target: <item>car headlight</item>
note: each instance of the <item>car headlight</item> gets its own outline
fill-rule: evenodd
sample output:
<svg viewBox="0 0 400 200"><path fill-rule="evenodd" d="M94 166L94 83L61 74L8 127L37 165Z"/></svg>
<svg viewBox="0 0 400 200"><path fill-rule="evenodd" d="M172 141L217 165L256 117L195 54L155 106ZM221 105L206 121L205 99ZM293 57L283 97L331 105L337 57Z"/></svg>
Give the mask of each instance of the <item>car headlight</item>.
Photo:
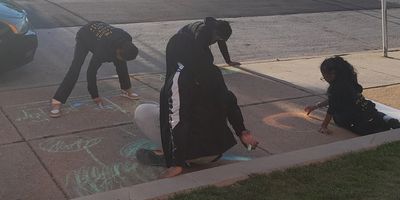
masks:
<svg viewBox="0 0 400 200"><path fill-rule="evenodd" d="M25 34L29 29L29 22L27 17L25 16L21 19L19 19L11 20L7 22L5 22L10 28L13 33L18 34Z"/></svg>

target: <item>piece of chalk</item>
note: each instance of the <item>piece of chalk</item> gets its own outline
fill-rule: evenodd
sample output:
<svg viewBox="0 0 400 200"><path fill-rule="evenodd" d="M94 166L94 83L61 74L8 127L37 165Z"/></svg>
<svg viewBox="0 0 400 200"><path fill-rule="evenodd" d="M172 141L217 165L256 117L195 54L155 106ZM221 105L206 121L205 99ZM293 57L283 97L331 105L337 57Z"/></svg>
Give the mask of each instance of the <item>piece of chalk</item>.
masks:
<svg viewBox="0 0 400 200"><path fill-rule="evenodd" d="M252 145L250 144L247 145L247 150L250 151L252 150Z"/></svg>

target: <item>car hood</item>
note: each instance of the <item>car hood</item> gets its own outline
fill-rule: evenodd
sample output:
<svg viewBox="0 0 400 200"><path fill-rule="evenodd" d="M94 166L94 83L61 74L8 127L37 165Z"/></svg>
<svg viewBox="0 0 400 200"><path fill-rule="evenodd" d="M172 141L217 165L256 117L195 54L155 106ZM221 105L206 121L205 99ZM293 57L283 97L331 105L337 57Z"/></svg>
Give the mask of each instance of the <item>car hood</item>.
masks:
<svg viewBox="0 0 400 200"><path fill-rule="evenodd" d="M24 10L19 7L11 2L7 0L0 0L0 20L5 20L7 21L9 19L19 19L23 18L26 14Z"/></svg>

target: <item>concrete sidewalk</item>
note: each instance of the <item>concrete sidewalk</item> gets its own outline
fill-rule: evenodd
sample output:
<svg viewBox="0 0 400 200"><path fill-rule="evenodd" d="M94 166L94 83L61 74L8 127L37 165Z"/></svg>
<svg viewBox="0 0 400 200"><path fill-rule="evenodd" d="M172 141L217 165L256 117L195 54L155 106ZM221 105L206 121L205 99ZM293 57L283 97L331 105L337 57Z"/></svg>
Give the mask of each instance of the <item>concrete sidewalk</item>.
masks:
<svg viewBox="0 0 400 200"><path fill-rule="evenodd" d="M141 199L163 195L189 188L200 186L211 182L206 178L230 180L247 176L243 171L235 176L231 176L235 171L225 170L227 176L216 176L214 169L223 168L237 162L249 160L256 166L258 161L290 152L349 139L358 136L337 127L331 126L332 135L323 135L317 132L325 110L315 111L311 117L306 116L303 109L306 105L320 101L327 86L320 78L319 65L326 56L261 61L246 63L239 67L228 67L222 68L227 85L236 94L244 115L246 127L253 132L260 141L260 147L255 151L248 152L241 145L237 145L232 149L211 169L194 173L189 184L187 178L191 173L168 180L156 180L163 168L143 166L136 162L135 153L138 148L156 148L153 144L144 137L132 122L134 108L141 103L158 100L158 93L163 81L162 74L150 74L132 75L133 85L142 98L138 101L130 101L118 96L118 80L110 79L99 81L100 94L105 98L106 106L102 110L94 106L87 94L85 81L77 85L71 98L63 110L65 115L58 119L48 118L48 100L55 91L56 86L12 90L0 92L0 125L5 128L0 129L0 195L1 199L67 199L83 197L82 199ZM387 92L389 87L392 94L400 91L400 51L394 51L389 54L392 58L382 58L379 52L367 52L353 53L343 56L358 69L361 84L366 88L372 88L372 95ZM398 99L389 99L374 95L378 102L393 102L395 106ZM140 193L139 188L148 188ZM154 195L145 196L143 192ZM351 142L344 143L351 146Z"/></svg>

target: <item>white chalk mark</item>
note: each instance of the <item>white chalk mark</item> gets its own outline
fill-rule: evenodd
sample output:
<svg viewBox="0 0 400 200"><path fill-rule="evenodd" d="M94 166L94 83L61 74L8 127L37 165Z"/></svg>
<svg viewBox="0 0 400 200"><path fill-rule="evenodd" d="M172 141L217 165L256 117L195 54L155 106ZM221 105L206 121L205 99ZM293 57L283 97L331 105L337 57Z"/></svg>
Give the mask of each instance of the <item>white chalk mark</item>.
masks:
<svg viewBox="0 0 400 200"><path fill-rule="evenodd" d="M123 113L127 114L126 113L128 112L123 109L118 105L113 102L107 98L104 98L104 100L108 102L114 106Z"/></svg>

